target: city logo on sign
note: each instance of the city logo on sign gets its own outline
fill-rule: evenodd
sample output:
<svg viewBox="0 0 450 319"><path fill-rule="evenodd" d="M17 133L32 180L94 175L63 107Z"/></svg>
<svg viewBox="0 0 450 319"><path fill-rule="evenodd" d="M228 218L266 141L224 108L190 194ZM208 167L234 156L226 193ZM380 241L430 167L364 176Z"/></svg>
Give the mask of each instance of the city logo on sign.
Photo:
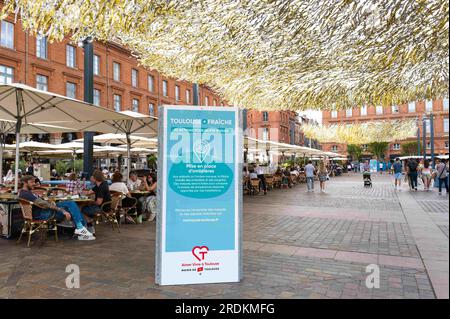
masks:
<svg viewBox="0 0 450 319"><path fill-rule="evenodd" d="M205 259L205 255L209 252L209 248L206 246L196 246L192 249L192 253L194 256L198 261L202 261Z"/></svg>

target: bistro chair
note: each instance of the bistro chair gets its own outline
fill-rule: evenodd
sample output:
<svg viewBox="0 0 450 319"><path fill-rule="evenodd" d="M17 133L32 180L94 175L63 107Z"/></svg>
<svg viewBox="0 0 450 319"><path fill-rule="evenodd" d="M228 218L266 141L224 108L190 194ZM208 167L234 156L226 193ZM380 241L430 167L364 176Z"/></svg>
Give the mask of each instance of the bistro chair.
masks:
<svg viewBox="0 0 450 319"><path fill-rule="evenodd" d="M250 182L250 195L259 194L260 192L260 187L259 189L260 184L260 180L258 179L251 179Z"/></svg>
<svg viewBox="0 0 450 319"><path fill-rule="evenodd" d="M266 175L265 177L266 181L266 185L267 189L273 189L274 187L274 176L272 175Z"/></svg>
<svg viewBox="0 0 450 319"><path fill-rule="evenodd" d="M54 216L46 220L34 220L32 215L32 211L33 205L38 206L32 202L23 199L19 199L19 204L21 208L24 220L24 224L19 238L17 242L19 244L21 240L24 233L28 233L28 242L27 247L30 247L31 237L33 233L42 231L43 237L45 240L47 231L51 230L54 231L55 241L58 242L57 226L57 222Z"/></svg>
<svg viewBox="0 0 450 319"><path fill-rule="evenodd" d="M105 202L101 205L100 210L100 212L94 217L96 224L99 224L99 221L102 220L107 223L111 223L112 228L114 232L116 226L118 231L120 234L120 224L119 224L117 219L118 209L122 196L122 195L115 193L117 194L111 194L111 201Z"/></svg>

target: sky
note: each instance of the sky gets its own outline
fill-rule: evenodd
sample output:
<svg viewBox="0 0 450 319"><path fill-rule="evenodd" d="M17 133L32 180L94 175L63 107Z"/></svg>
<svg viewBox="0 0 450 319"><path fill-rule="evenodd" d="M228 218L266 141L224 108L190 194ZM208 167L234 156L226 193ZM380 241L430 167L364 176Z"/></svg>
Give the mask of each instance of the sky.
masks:
<svg viewBox="0 0 450 319"><path fill-rule="evenodd" d="M316 120L318 123L322 124L322 111L314 110L307 110L305 111L299 111L298 114L301 115L306 115L308 118Z"/></svg>

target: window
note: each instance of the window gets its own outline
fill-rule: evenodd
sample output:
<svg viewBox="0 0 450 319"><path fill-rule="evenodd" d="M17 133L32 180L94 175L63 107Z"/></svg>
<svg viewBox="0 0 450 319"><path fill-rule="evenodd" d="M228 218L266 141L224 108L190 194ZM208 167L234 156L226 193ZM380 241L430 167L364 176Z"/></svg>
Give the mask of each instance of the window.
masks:
<svg viewBox="0 0 450 319"><path fill-rule="evenodd" d="M93 64L93 71L94 75L100 75L100 56L96 55L94 55Z"/></svg>
<svg viewBox="0 0 450 319"><path fill-rule="evenodd" d="M331 117L333 118L337 118L338 114L339 113L335 110L331 111Z"/></svg>
<svg viewBox="0 0 450 319"><path fill-rule="evenodd" d="M75 83L67 82L66 85L66 96L75 99L76 97L76 85Z"/></svg>
<svg viewBox="0 0 450 319"><path fill-rule="evenodd" d="M332 147L332 151L334 152L338 151L338 146L337 145L333 145Z"/></svg>
<svg viewBox="0 0 450 319"><path fill-rule="evenodd" d="M190 90L186 90L185 94L186 96L186 101L187 103L191 103L191 97L190 92L191 94Z"/></svg>
<svg viewBox="0 0 450 319"><path fill-rule="evenodd" d="M209 97L207 96L205 96L204 101L204 105L207 106L209 105Z"/></svg>
<svg viewBox="0 0 450 319"><path fill-rule="evenodd" d="M120 70L121 72L120 67L121 67L119 63L115 62L113 62L113 80L116 81L120 81Z"/></svg>
<svg viewBox="0 0 450 319"><path fill-rule="evenodd" d="M361 107L361 116L367 116L367 105L365 105Z"/></svg>
<svg viewBox="0 0 450 319"><path fill-rule="evenodd" d="M446 133L449 133L449 118L444 118L444 126L443 124L444 128L444 132Z"/></svg>
<svg viewBox="0 0 450 319"><path fill-rule="evenodd" d="M263 121L268 121L269 116L268 118L268 112L263 112L262 115Z"/></svg>
<svg viewBox="0 0 450 319"><path fill-rule="evenodd" d="M121 104L122 97L119 95L114 94L114 110L118 112L121 111L121 106L122 102Z"/></svg>
<svg viewBox="0 0 450 319"><path fill-rule="evenodd" d="M97 89L94 89L93 94L93 104L97 106L100 106L101 104L101 91Z"/></svg>
<svg viewBox="0 0 450 319"><path fill-rule="evenodd" d="M149 103L148 108L149 106L149 114L150 116L154 116L155 112L155 105L153 103Z"/></svg>
<svg viewBox="0 0 450 319"><path fill-rule="evenodd" d="M346 117L351 117L352 115L352 108L350 108L346 110Z"/></svg>
<svg viewBox="0 0 450 319"><path fill-rule="evenodd" d="M383 106L376 106L376 114L379 115L383 114Z"/></svg>
<svg viewBox="0 0 450 319"><path fill-rule="evenodd" d="M368 147L368 144L363 144L362 147L364 151L367 151Z"/></svg>
<svg viewBox="0 0 450 319"><path fill-rule="evenodd" d="M445 148L448 149L449 147L449 141L445 141Z"/></svg>
<svg viewBox="0 0 450 319"><path fill-rule="evenodd" d="M36 55L38 58L47 59L47 37L43 36L37 36L36 39Z"/></svg>
<svg viewBox="0 0 450 319"><path fill-rule="evenodd" d="M75 68L76 66L76 49L74 46L70 45L66 45L66 65L69 67Z"/></svg>
<svg viewBox="0 0 450 319"><path fill-rule="evenodd" d="M429 149L431 149L431 143L429 142L427 142L426 148Z"/></svg>
<svg viewBox="0 0 450 319"><path fill-rule="evenodd" d="M430 123L430 119L425 119L424 122L425 122L426 130L426 134L429 135L430 135L430 129L431 131Z"/></svg>
<svg viewBox="0 0 450 319"><path fill-rule="evenodd" d="M269 128L263 128L263 140L269 140Z"/></svg>
<svg viewBox="0 0 450 319"><path fill-rule="evenodd" d="M36 88L40 90L47 91L48 91L48 77L43 75L39 75L38 73L36 80Z"/></svg>
<svg viewBox="0 0 450 319"><path fill-rule="evenodd" d="M430 112L433 111L433 101L431 100L426 100L425 103L425 110L426 112Z"/></svg>
<svg viewBox="0 0 450 319"><path fill-rule="evenodd" d="M408 112L411 113L415 113L416 111L416 103L414 102L409 102L408 105Z"/></svg>
<svg viewBox="0 0 450 319"><path fill-rule="evenodd" d="M163 87L163 96L168 96L168 82L165 80L164 79L162 83Z"/></svg>
<svg viewBox="0 0 450 319"><path fill-rule="evenodd" d="M2 65L0 65L0 84L11 84L13 81L14 83L14 69L10 67Z"/></svg>
<svg viewBox="0 0 450 319"><path fill-rule="evenodd" d="M395 143L394 145L393 143L393 150L400 150L401 147L399 143Z"/></svg>
<svg viewBox="0 0 450 319"><path fill-rule="evenodd" d="M399 106L397 105L392 105L392 114L400 113L399 112Z"/></svg>
<svg viewBox="0 0 450 319"><path fill-rule="evenodd" d="M449 109L449 100L448 98L444 98L443 101L443 110L444 110L448 111Z"/></svg>
<svg viewBox="0 0 450 319"><path fill-rule="evenodd" d="M134 98L132 100L132 111L137 112L139 112L139 100Z"/></svg>
<svg viewBox="0 0 450 319"><path fill-rule="evenodd" d="M154 92L154 77L152 75L148 75L148 89L150 92Z"/></svg>
<svg viewBox="0 0 450 319"><path fill-rule="evenodd" d="M14 24L3 20L2 19L1 23L0 44L1 46L13 49L14 47Z"/></svg>
<svg viewBox="0 0 450 319"><path fill-rule="evenodd" d="M131 76L131 83L133 87L138 87L138 70L134 69L132 69Z"/></svg>
<svg viewBox="0 0 450 319"><path fill-rule="evenodd" d="M175 98L178 102L180 99L180 87L177 85L175 85Z"/></svg>

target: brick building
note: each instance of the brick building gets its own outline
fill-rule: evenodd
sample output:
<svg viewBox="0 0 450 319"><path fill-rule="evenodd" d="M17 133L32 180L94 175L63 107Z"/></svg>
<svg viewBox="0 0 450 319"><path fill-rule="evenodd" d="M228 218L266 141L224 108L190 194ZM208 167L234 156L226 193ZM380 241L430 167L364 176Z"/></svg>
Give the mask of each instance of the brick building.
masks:
<svg viewBox="0 0 450 319"><path fill-rule="evenodd" d="M324 125L330 125L338 123L361 123L369 121L385 120L418 119L421 141L423 140L422 130L423 124L422 120L424 115L428 118L433 114L434 122L434 132L435 140L434 145L435 155L449 154L449 103L448 98L444 99L412 102L401 105L395 105L390 107L372 106L367 106L338 111L331 111L327 110L322 112L322 121ZM417 141L417 137L402 141L395 141L390 144L385 156L387 159L391 159L401 154L401 144L406 142ZM327 143L323 145L323 150L346 154L347 148L345 144ZM429 120L426 120L427 128L427 153L430 154L430 135Z"/></svg>
<svg viewBox="0 0 450 319"><path fill-rule="evenodd" d="M19 19L15 24L13 16L1 21L0 28L0 83L9 83L16 82L82 100L84 96L84 83L83 79L84 57L83 48L74 43L70 43L68 39L55 43L49 43L45 37L39 38L30 35L23 31ZM158 105L167 104L193 105L193 91L191 83L166 77L153 70L146 69L138 65L137 59L131 56L131 52L123 47L111 42L106 43L94 42L94 104L121 111L126 110L133 110L138 112L157 116ZM204 105L218 106L226 104L221 97L205 86L199 86L199 104ZM35 135L32 139L55 143L66 142L72 139L81 137L81 133L72 134Z"/></svg>
<svg viewBox="0 0 450 319"><path fill-rule="evenodd" d="M316 141L311 141L303 136L301 128L302 123L312 121L304 116L299 116L295 111L266 111L248 110L245 115L246 121L245 127L247 136L262 140L269 140L282 143L305 146L309 146L317 148L319 146Z"/></svg>

